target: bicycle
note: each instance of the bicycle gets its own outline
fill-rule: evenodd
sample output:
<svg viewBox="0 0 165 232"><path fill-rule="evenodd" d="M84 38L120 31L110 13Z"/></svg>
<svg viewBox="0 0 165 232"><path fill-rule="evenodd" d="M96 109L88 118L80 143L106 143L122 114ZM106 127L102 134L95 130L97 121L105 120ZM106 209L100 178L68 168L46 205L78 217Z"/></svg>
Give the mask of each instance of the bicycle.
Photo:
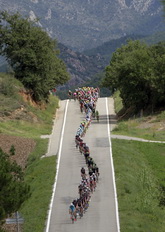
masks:
<svg viewBox="0 0 165 232"><path fill-rule="evenodd" d="M80 215L79 213L80 217L83 217L83 208L81 206L80 211Z"/></svg>
<svg viewBox="0 0 165 232"><path fill-rule="evenodd" d="M70 216L72 223L73 224L75 220L74 212L71 212L71 218Z"/></svg>
<svg viewBox="0 0 165 232"><path fill-rule="evenodd" d="M96 177L96 181L98 184L99 180L99 173L97 172L95 172Z"/></svg>
<svg viewBox="0 0 165 232"><path fill-rule="evenodd" d="M83 208L81 207L80 206L77 210L77 215L79 215L80 220L83 216Z"/></svg>

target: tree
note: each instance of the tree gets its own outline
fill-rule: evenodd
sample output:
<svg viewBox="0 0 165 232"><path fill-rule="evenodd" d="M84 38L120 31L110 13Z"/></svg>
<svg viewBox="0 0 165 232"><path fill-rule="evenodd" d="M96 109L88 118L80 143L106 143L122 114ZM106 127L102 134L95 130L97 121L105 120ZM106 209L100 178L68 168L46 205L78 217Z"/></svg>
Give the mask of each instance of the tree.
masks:
<svg viewBox="0 0 165 232"><path fill-rule="evenodd" d="M165 42L159 42L159 43L154 45L150 47L150 49L152 53L152 66L154 70L154 79L153 77L151 81L152 81L151 85L156 89L155 94L155 102L156 100L157 104L164 105L165 101Z"/></svg>
<svg viewBox="0 0 165 232"><path fill-rule="evenodd" d="M152 76L152 71L150 67L150 53L148 49L147 45L143 44L138 41L129 41L128 44L123 46L116 51L113 56L109 66L106 69L106 77L104 81L104 85L107 86L107 85L111 86L112 90L116 89L120 90L121 98L122 96L124 106L126 107L133 106L137 108L137 110L142 109L140 108L146 107L150 100L150 88L149 81L151 74Z"/></svg>
<svg viewBox="0 0 165 232"><path fill-rule="evenodd" d="M165 43L160 43L156 45L149 47L145 44L138 41L129 41L127 44L116 50L110 62L110 65L106 67L106 75L102 85L109 87L113 90L118 89L120 93L123 103L126 108L132 106L138 111L145 108L149 107L153 110L156 106L163 105L165 102Z"/></svg>
<svg viewBox="0 0 165 232"><path fill-rule="evenodd" d="M0 149L0 221L2 222L3 219L7 217L7 215L17 211L20 207L23 202L30 196L30 188L24 181L24 177L23 172L20 166L10 160L10 155L9 155L3 152L1 148ZM12 146L11 150L15 150ZM12 153L11 155L13 155L13 151Z"/></svg>
<svg viewBox="0 0 165 232"><path fill-rule="evenodd" d="M21 81L25 87L30 90L32 97L37 101L43 100L47 100L49 94L49 90L55 88L57 85L62 84L69 80L69 75L66 70L65 64L58 57L59 52L56 47L56 41L51 39L46 32L39 27L35 26L35 22L32 22L27 19L23 18L18 14L10 15L6 12L1 12L0 23L0 54L6 56L7 60L11 66L15 74L15 77Z"/></svg>

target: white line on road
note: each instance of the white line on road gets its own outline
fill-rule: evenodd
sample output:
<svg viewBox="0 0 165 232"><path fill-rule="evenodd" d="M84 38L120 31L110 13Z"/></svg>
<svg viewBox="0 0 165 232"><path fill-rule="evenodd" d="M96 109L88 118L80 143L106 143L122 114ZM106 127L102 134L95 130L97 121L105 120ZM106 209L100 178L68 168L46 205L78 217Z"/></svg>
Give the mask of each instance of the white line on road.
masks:
<svg viewBox="0 0 165 232"><path fill-rule="evenodd" d="M115 180L115 176L114 167L112 153L112 147L110 133L109 115L108 104L108 100L106 97L106 105L107 121L108 136L110 147L110 157L111 163L112 173L113 183L114 191L115 201L116 215L117 231L118 232L120 232L120 225L119 220L118 205L117 194Z"/></svg>
<svg viewBox="0 0 165 232"><path fill-rule="evenodd" d="M50 222L51 215L53 206L53 202L55 195L57 182L59 170L61 155L62 146L63 140L64 131L65 127L67 112L69 100L66 101L65 112L63 122L62 130L61 135L60 144L58 154L58 158L57 162L56 171L55 181L54 183L52 195L49 209L47 222L46 229L46 230L44 231L49 232Z"/></svg>

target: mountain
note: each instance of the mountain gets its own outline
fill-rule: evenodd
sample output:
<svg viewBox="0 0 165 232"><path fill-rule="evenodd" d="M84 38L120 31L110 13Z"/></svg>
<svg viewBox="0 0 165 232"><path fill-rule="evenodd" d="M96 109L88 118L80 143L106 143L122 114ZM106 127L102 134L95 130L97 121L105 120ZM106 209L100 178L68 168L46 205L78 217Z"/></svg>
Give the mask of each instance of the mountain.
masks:
<svg viewBox="0 0 165 232"><path fill-rule="evenodd" d="M152 45L160 42L165 41L165 31L163 32L158 32L152 35L142 38L141 41L142 41L148 44L148 45Z"/></svg>
<svg viewBox="0 0 165 232"><path fill-rule="evenodd" d="M0 4L1 10L6 10L10 12L17 12L32 19L38 18L39 20L38 25L44 28L52 37L57 39L61 43L65 44L66 46L78 51L81 51L96 47L110 40L119 38L131 34L136 34L147 35L164 30L163 7L160 0L68 0L6 0L0 0Z"/></svg>
<svg viewBox="0 0 165 232"><path fill-rule="evenodd" d="M111 58L113 51L114 53L116 49L127 43L128 40L138 40L146 37L139 35L128 35L123 37L122 37L118 39L114 39L106 42L99 46L98 47L83 51L83 55L84 54L88 56L96 56L96 55L101 57L104 58L105 62L105 65L108 65Z"/></svg>
<svg viewBox="0 0 165 232"><path fill-rule="evenodd" d="M99 46L95 48L90 49L83 51L83 55L84 54L88 56L98 56L102 57L105 61L105 65L107 65L111 59L112 53L116 51L116 49L127 43L128 40L139 40L149 45L152 45L158 43L162 41L165 41L165 31L163 32L158 32L149 36L133 35L129 35L122 37L118 39L114 39L106 42Z"/></svg>
<svg viewBox="0 0 165 232"><path fill-rule="evenodd" d="M64 86L62 86L60 87L61 91L64 87L64 89L68 87L82 85L86 82L90 81L92 77L99 73L103 71L105 67L105 59L101 56L99 54L88 56L83 54L79 52L76 52L72 50L64 45L60 43L59 42L58 47L60 51L60 56L59 56L65 63L67 67L68 72L71 74L71 80Z"/></svg>

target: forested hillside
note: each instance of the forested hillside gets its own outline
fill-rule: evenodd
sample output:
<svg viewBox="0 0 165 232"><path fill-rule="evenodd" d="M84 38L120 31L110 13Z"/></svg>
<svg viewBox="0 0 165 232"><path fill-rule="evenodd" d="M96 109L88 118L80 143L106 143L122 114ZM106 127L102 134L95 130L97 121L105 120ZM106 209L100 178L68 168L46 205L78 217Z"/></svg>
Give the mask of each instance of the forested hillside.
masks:
<svg viewBox="0 0 165 232"><path fill-rule="evenodd" d="M116 49L127 43L128 40L139 40L144 42L149 45L155 44L162 41L165 41L165 32L163 31L161 32L155 33L149 36L135 35L129 35L122 37L118 39L111 40L104 43L102 45L92 49L90 49L83 51L83 54L90 56L94 56L99 55L102 57L109 63L113 52L115 52Z"/></svg>
<svg viewBox="0 0 165 232"><path fill-rule="evenodd" d="M128 35L123 37L122 37L118 39L114 39L106 42L102 44L102 45L95 48L84 51L83 53L89 56L94 56L98 55L99 56L104 57L105 61L105 65L108 65L112 56L112 53L115 52L116 49L120 47L124 44L126 44L128 40L137 40L145 37L141 35Z"/></svg>

